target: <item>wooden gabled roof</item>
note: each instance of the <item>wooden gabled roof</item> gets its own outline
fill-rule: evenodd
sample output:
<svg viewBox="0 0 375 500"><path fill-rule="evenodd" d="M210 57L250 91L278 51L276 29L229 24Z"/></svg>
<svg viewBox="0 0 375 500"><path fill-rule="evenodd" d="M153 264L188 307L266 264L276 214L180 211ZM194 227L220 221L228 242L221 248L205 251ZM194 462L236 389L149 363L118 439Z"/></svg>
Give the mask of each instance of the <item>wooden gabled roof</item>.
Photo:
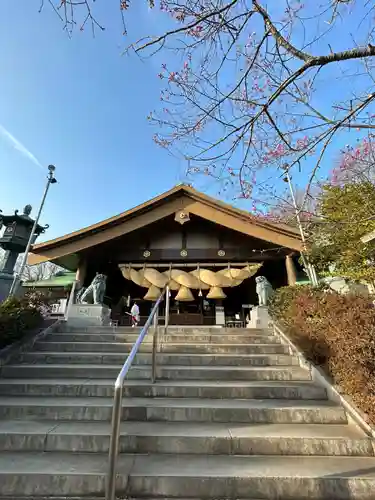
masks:
<svg viewBox="0 0 375 500"><path fill-rule="evenodd" d="M70 254L76 254L101 243L128 233L145 226L183 209L190 213L241 233L295 250L300 251L302 247L301 239L297 230L284 224L275 224L254 216L249 213L217 200L198 191L187 185L182 184L174 187L170 190L150 200L120 214L66 235L33 246L29 258L29 264L34 264L50 260L55 260Z"/></svg>

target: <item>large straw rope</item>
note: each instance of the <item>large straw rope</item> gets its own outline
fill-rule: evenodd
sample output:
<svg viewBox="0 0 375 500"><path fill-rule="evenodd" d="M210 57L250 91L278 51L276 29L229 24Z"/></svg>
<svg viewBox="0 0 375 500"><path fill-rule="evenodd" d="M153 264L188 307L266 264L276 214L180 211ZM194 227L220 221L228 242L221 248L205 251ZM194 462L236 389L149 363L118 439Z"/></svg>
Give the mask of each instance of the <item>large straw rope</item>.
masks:
<svg viewBox="0 0 375 500"><path fill-rule="evenodd" d="M144 276L144 270L142 270L138 271L132 268L130 270L130 278L133 282L139 286L147 288L150 288L153 283L147 280Z"/></svg>
<svg viewBox="0 0 375 500"><path fill-rule="evenodd" d="M178 269L171 269L168 271L160 272L154 268L144 268L138 271L130 266L120 266L123 276L127 279L132 281L139 286L150 289L144 298L148 299L152 298L168 284L171 290L179 291L182 287L190 289L205 290L215 288L239 286L243 280L248 278L256 273L262 264L250 264L241 269L229 267L216 272L206 269L199 268L188 272Z"/></svg>

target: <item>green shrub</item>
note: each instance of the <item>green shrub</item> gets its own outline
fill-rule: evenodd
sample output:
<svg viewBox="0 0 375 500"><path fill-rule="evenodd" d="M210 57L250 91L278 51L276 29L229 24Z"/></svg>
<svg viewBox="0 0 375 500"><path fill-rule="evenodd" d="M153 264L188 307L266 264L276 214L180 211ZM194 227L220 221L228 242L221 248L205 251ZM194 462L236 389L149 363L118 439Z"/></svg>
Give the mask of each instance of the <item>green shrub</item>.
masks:
<svg viewBox="0 0 375 500"><path fill-rule="evenodd" d="M269 307L270 314L277 319L281 319L284 315L284 310L290 306L295 297L299 296L300 290L297 286L292 287L290 286L288 287L284 287L277 289L275 293L271 296Z"/></svg>
<svg viewBox="0 0 375 500"><path fill-rule="evenodd" d="M294 343L303 351L307 358L322 368L335 384L339 385L370 418L375 424L375 309L370 299L352 294L342 295L328 289L315 289L311 287L288 287L277 290L270 305L271 315L284 329Z"/></svg>
<svg viewBox="0 0 375 500"><path fill-rule="evenodd" d="M0 349L20 339L25 333L42 325L45 313L48 311L48 305L42 294L32 292L27 294L21 299L13 297L7 299L0 304Z"/></svg>

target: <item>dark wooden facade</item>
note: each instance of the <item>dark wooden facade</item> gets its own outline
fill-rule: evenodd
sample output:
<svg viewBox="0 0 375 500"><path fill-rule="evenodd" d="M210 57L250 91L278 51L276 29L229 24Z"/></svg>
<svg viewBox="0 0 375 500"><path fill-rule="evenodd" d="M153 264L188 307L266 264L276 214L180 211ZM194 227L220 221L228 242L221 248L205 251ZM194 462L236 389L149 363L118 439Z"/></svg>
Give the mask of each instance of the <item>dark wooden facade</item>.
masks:
<svg viewBox="0 0 375 500"><path fill-rule="evenodd" d="M183 225L178 224L171 216L119 238L107 242L82 254L88 261L105 262L109 259L117 263L137 263L158 262L163 263L214 262L220 263L257 261L283 259L291 250L277 245L241 234L235 231L222 227L198 217L194 217Z"/></svg>
<svg viewBox="0 0 375 500"><path fill-rule="evenodd" d="M286 285L288 281L285 263L285 259L290 250L271 243L243 235L233 230L224 228L198 217L194 217L182 226L170 216L147 227L101 245L83 254L84 259L87 263L84 285L88 285L97 271L108 275L107 292L112 308L117 304L121 297L129 295L140 303L147 290L139 287L123 277L119 269L119 264L130 264L139 268L143 266L153 267L157 265L160 271L167 270L170 264L187 271L194 269L196 263L215 271L228 265L234 266L238 263L264 262L258 273L266 276L275 288ZM255 276L246 280L240 286L224 290L228 297L224 302L227 309L235 313L239 313L242 304L256 304ZM180 314L176 319L172 310L171 323L184 324L213 324L215 315L212 310L205 316L196 309ZM141 305L141 312L148 313L150 303ZM199 308L200 300L196 295L195 302Z"/></svg>

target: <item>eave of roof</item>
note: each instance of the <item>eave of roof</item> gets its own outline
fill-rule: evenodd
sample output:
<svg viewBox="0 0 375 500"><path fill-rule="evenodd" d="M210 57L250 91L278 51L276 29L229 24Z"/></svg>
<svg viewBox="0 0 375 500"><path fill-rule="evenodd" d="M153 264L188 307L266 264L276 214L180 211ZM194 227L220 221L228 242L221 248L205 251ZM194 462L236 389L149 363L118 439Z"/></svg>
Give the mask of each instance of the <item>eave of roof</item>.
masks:
<svg viewBox="0 0 375 500"><path fill-rule="evenodd" d="M293 227L284 224L268 222L254 216L249 213L202 193L187 185L177 185L168 191L150 200L117 215L106 219L102 221L60 237L32 246L32 253L37 254L49 249L58 247L67 243L77 240L94 233L102 231L109 227L124 222L126 219L134 217L170 198L178 194L185 195L192 199L225 211L236 217L240 218L261 227L288 235L296 240L300 240L299 232Z"/></svg>

